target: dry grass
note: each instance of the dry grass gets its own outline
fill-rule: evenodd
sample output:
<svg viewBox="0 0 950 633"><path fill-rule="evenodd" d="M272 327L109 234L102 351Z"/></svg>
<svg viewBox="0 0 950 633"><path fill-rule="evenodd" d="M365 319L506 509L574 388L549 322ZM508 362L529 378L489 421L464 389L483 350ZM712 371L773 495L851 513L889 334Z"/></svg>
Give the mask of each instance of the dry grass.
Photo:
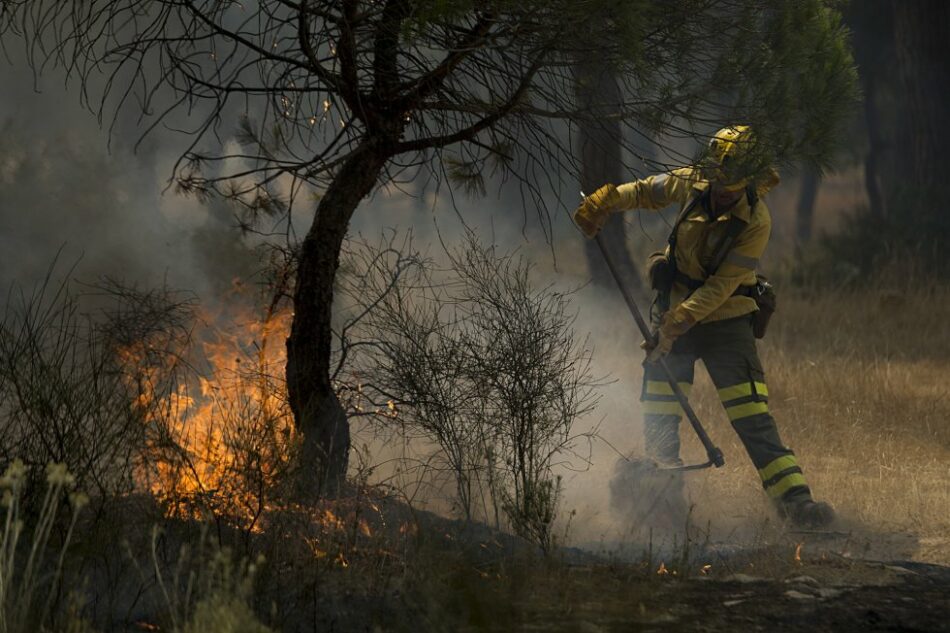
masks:
<svg viewBox="0 0 950 633"><path fill-rule="evenodd" d="M950 333L945 320L950 312L950 288L943 286L916 287L909 280L901 291L889 290L887 282L870 291L837 293L785 291L768 337L759 345L770 388L770 407L778 422L784 441L796 451L816 495L835 504L848 528L884 534L908 533L917 537L910 551L889 553L945 563L950 561L950 425ZM693 399L703 420L711 420L714 434L727 456L727 467L700 480L698 492L745 516L766 516L764 495L753 493L756 475L735 435L729 432L714 390L704 372L698 372ZM702 450L689 441L689 454L699 457Z"/></svg>

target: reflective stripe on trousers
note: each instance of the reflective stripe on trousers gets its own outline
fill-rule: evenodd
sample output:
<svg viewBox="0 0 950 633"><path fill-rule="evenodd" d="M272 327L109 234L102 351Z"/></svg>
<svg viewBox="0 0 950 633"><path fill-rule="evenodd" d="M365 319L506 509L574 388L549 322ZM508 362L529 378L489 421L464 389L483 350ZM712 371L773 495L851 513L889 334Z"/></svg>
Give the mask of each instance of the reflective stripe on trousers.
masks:
<svg viewBox="0 0 950 633"><path fill-rule="evenodd" d="M695 360L702 359L717 389L717 393L730 421L759 473L764 489L771 498L778 499L785 495L809 494L807 484L794 453L783 444L768 405L768 389L757 353L748 316L696 326L676 343L666 362L682 390L688 395L693 379ZM649 454L660 461L679 462L679 425L683 412L659 366L647 364L645 368L641 397L645 423L646 448Z"/></svg>

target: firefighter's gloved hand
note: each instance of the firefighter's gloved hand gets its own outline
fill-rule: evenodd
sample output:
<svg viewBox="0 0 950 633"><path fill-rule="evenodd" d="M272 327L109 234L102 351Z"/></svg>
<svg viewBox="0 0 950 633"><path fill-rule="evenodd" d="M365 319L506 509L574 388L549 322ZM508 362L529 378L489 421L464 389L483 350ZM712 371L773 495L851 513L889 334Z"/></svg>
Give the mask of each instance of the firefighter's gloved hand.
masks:
<svg viewBox="0 0 950 633"><path fill-rule="evenodd" d="M604 225L611 211L619 205L621 197L614 185L606 184L598 189L592 194L585 197L573 214L573 219L587 238L594 238Z"/></svg>
<svg viewBox="0 0 950 633"><path fill-rule="evenodd" d="M639 346L647 352L646 363L655 363L669 354L675 341L662 333L662 331L658 331L655 338L650 341L644 340Z"/></svg>
<svg viewBox="0 0 950 633"><path fill-rule="evenodd" d="M647 363L655 363L669 354L676 340L690 329L695 323L694 316L679 305L672 310L668 311L661 316L660 324L654 341L644 341L641 345L642 349L648 350Z"/></svg>

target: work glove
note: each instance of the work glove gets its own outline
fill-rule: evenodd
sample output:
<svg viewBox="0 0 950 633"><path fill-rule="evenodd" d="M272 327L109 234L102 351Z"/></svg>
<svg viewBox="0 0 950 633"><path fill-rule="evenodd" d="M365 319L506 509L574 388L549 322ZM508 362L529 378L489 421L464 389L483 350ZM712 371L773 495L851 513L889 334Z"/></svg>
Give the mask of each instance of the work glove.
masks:
<svg viewBox="0 0 950 633"><path fill-rule="evenodd" d="M695 323L695 318L679 305L672 310L666 312L661 316L660 324L654 340L641 342L641 348L648 352L646 362L655 363L669 354L676 340L690 329Z"/></svg>
<svg viewBox="0 0 950 633"><path fill-rule="evenodd" d="M592 194L585 197L575 211L572 218L587 238L594 238L605 224L610 212L620 204L621 197L614 184L606 184L598 189Z"/></svg>

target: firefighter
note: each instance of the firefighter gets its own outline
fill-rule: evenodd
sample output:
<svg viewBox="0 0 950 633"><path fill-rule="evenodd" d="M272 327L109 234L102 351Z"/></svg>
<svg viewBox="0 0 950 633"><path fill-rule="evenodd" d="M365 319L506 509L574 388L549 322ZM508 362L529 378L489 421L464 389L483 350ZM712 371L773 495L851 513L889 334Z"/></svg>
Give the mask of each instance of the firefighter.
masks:
<svg viewBox="0 0 950 633"><path fill-rule="evenodd" d="M595 236L612 212L639 209L658 210L677 202L681 207L666 250L651 259L651 283L658 291L655 341L643 344L648 353L641 395L645 421L646 452L660 463L680 464L679 424L683 412L656 360L664 358L683 391L688 394L693 378L695 361L701 358L716 387L722 404L761 478L762 486L782 516L798 527L824 527L834 520L834 510L826 503L815 501L794 453L782 442L768 405L768 390L752 329L758 307L754 297L758 286L755 270L769 240L771 223L769 210L759 197L778 183L778 175L766 160L759 158L749 126L732 126L716 133L698 164L617 186L607 184L585 198L574 214L575 221L589 239Z"/></svg>

